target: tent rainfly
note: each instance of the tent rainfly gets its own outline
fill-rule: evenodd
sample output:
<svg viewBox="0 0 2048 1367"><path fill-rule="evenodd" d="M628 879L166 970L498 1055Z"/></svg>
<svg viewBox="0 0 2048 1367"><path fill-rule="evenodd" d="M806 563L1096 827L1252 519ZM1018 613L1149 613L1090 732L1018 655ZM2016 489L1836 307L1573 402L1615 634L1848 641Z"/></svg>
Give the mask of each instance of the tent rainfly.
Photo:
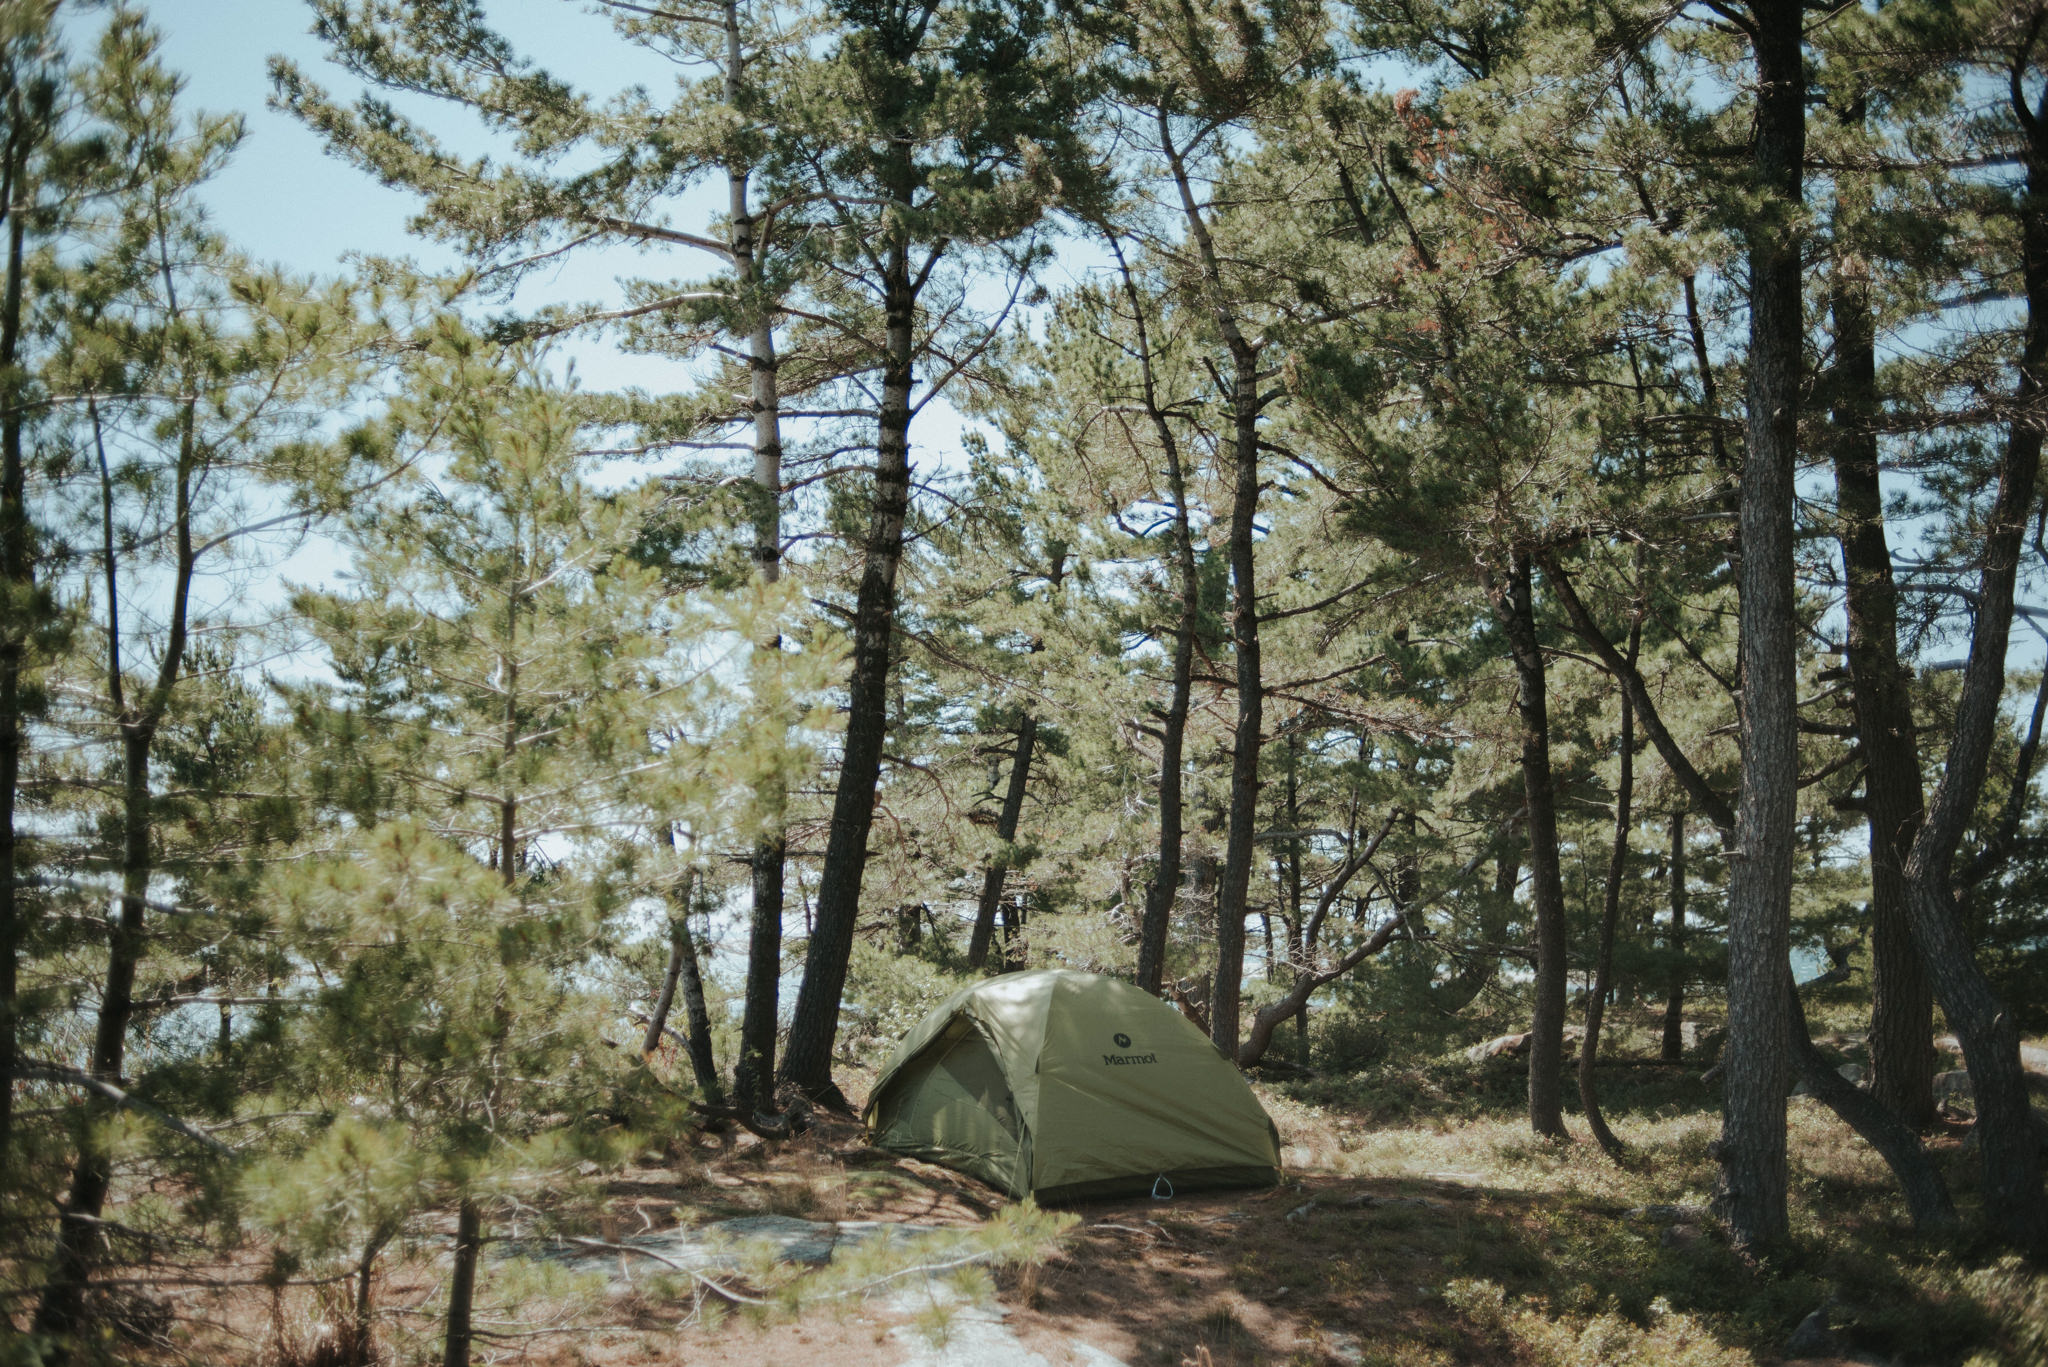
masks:
<svg viewBox="0 0 2048 1367"><path fill-rule="evenodd" d="M1015 1195L1062 1201L1229 1186L1271 1186L1279 1180L1278 1133L1232 1062L1174 1008L1129 983L1084 971L1044 970L1002 976L962 989L926 1016L899 1045L872 1091L865 1114L871 1140L879 1148L952 1167Z"/></svg>

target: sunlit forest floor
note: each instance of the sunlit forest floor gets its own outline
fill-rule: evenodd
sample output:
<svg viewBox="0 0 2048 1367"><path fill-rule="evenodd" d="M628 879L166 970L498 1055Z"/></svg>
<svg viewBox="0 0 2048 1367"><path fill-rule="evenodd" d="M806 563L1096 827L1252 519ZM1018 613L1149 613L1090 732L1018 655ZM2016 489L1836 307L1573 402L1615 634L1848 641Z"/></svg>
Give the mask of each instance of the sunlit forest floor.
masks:
<svg viewBox="0 0 2048 1367"><path fill-rule="evenodd" d="M1727 1247L1708 1213L1719 1098L1698 1061L1654 1063L1646 1020L1621 1033L1599 1075L1604 1108L1630 1153L1619 1167L1590 1143L1534 1140L1522 1119L1525 1068L1513 1057L1474 1062L1457 1049L1432 1059L1256 1085L1282 1135L1288 1178L1279 1189L1085 1205L1044 1261L996 1258L931 1279L889 1280L886 1293L807 1297L806 1283L829 1274L744 1264L704 1281L625 1255L612 1273L570 1270L503 1252L488 1262L478 1296L483 1360L546 1365L982 1363L1275 1364L1724 1364L1808 1361L1921 1364L2030 1364L2048 1361L2048 1277L1971 1242L1918 1241L1872 1152L1806 1097L1790 1101L1795 1244L1763 1264L1746 1263ZM1008 1199L954 1173L866 1148L855 1124L826 1118L790 1144L707 1133L623 1172L596 1174L552 1219L607 1243L643 1231L767 1214L817 1221L899 1221L957 1231L983 1225ZM190 1298L175 1357L304 1367L327 1361L318 1293L294 1289ZM382 1361L433 1361L447 1251L425 1241L388 1259L377 1285ZM1974 1213L1974 1185L1961 1112L1931 1140L1967 1213ZM1857 1059L1854 1036L1829 1037L1845 1063Z"/></svg>

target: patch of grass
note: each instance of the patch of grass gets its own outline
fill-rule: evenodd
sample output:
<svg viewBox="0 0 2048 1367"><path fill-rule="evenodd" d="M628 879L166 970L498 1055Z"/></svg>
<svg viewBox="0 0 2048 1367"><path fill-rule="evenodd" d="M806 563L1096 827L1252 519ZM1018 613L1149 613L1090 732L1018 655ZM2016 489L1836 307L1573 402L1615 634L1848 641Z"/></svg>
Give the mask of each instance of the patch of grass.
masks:
<svg viewBox="0 0 2048 1367"><path fill-rule="evenodd" d="M950 1341L961 1307L956 1301L933 1298L911 1315L910 1324L916 1334L935 1348L943 1348Z"/></svg>
<svg viewBox="0 0 2048 1367"><path fill-rule="evenodd" d="M381 1357L372 1326L357 1322L347 1293L334 1287L323 1287L310 1299L273 1296L270 1335L258 1360L262 1367L368 1367Z"/></svg>
<svg viewBox="0 0 2048 1367"><path fill-rule="evenodd" d="M1212 1352L1234 1356L1255 1344L1255 1338L1246 1327L1234 1308L1228 1305L1218 1305L1207 1311L1198 1322L1196 1330L1201 1345Z"/></svg>
<svg viewBox="0 0 2048 1367"><path fill-rule="evenodd" d="M1458 1280L1445 1287L1444 1302L1492 1342L1516 1349L1544 1367L1583 1367L1586 1363L1607 1367L1748 1367L1754 1360L1746 1350L1723 1343L1706 1325L1657 1301L1641 1324L1609 1309L1583 1319L1569 1314L1552 1317L1540 1301L1511 1300L1499 1285L1485 1280Z"/></svg>
<svg viewBox="0 0 2048 1367"><path fill-rule="evenodd" d="M1796 1097L1788 1114L1795 1238L1760 1266L1736 1258L1706 1210L1714 1185L1719 1096L1690 1070L1616 1067L1602 1077L1603 1104L1630 1152L1625 1167L1610 1162L1591 1144L1538 1139L1526 1127L1521 1061L1474 1062L1448 1050L1443 1056L1262 1089L1289 1146L1290 1169L1316 1178L1390 1182L1437 1202L1436 1207L1383 1206L1340 1216L1319 1208L1287 1227L1305 1255L1324 1255L1317 1282L1338 1305L1354 1304L1378 1287L1359 1275L1362 1266L1396 1284L1431 1279L1456 1287L1455 1322L1506 1355L1537 1363L1668 1362L1704 1367L1768 1358L1805 1315L1823 1304L1854 1349L1909 1361L1958 1367L1977 1352L1989 1361L2048 1362L2048 1279L2019 1261L1989 1265L1968 1250L1916 1239L1888 1173L1872 1151L1816 1103ZM1676 1220L1629 1214L1652 1205L1694 1209ZM1369 1261L1331 1246L1348 1235L1371 1249ZM1951 1179L1967 1206L1972 1172L1952 1167ZM1276 1258L1272 1271L1290 1283L1295 1268ZM1953 1140L1935 1139L1937 1158L1953 1153ZM1418 1328L1406 1341L1418 1347L1432 1337Z"/></svg>

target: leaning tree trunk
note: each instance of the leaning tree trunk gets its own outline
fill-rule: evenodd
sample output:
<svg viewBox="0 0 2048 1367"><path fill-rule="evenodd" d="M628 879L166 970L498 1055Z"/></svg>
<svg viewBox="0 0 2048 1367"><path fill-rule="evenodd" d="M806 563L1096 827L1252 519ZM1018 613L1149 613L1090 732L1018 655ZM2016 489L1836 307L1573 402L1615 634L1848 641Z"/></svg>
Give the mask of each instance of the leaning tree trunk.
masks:
<svg viewBox="0 0 2048 1367"><path fill-rule="evenodd" d="M1848 1081L1812 1041L1788 962L1782 973L1782 994L1790 1027L1787 1041L1792 1064L1807 1091L1844 1121L1879 1153L1899 1182L1916 1229L1924 1233L1940 1233L1953 1229L1959 1222L1945 1178L1921 1144L1918 1131L1877 1100L1873 1094Z"/></svg>
<svg viewBox="0 0 2048 1367"><path fill-rule="evenodd" d="M686 912L674 925L678 976L683 997L687 1044L694 1075L707 1105L716 1108L723 1105L722 1086L713 1050L710 1019L694 937L690 929Z"/></svg>
<svg viewBox="0 0 2048 1367"><path fill-rule="evenodd" d="M1599 1106L1595 1070L1606 1004L1611 985L1615 940L1628 853L1628 835L1632 819L1635 738L1633 708L1625 688L1621 691L1619 771L1615 796L1615 828L1605 886L1593 984L1586 1006L1585 1033L1581 1044L1577 1082L1582 1106L1589 1128L1603 1151L1618 1161L1626 1149L1607 1124ZM1639 614L1631 624L1627 656L1632 662L1640 651L1641 619Z"/></svg>
<svg viewBox="0 0 2048 1367"><path fill-rule="evenodd" d="M1761 1247L1780 1243L1788 1232L1785 1110L1789 1079L1785 1045L1792 1028L1782 981L1788 957L1798 750L1796 659L1799 623L1794 587L1793 515L1803 324L1797 210L1802 194L1805 86L1801 50L1801 7L1795 0L1752 0L1758 88L1752 175L1763 200L1747 232L1751 303L1746 452L1741 478L1740 657L1742 778L1729 886L1729 1025L1717 1204L1739 1246Z"/></svg>
<svg viewBox="0 0 2048 1367"><path fill-rule="evenodd" d="M1011 858L1010 848L1016 837L1027 787L1038 722L1026 711L1019 721L1012 764L996 830L1000 847L985 874L967 955L967 968L979 971L985 964L1006 874Z"/></svg>
<svg viewBox="0 0 2048 1367"><path fill-rule="evenodd" d="M1566 929L1548 729L1546 664L1535 629L1531 560L1526 553L1515 551L1505 587L1489 582L1489 592L1509 643L1517 674L1522 768L1526 803L1527 843L1536 957L1528 1082L1529 1119L1533 1130L1543 1136L1564 1137L1561 1072L1566 1001Z"/></svg>
<svg viewBox="0 0 2048 1367"><path fill-rule="evenodd" d="M854 934L886 733L889 666L896 606L896 581L909 502L913 327L916 298L907 244L899 241L888 247L884 316L886 349L879 414L874 500L865 546L865 562L855 607L853 663L846 732L811 935L780 1076L812 1099L843 1107L844 1099L831 1080L831 1056Z"/></svg>
<svg viewBox="0 0 2048 1367"><path fill-rule="evenodd" d="M1315 991L1340 977L1383 948L1405 929L1407 919L1397 913L1366 939L1331 965L1313 966L1309 961L1321 928L1346 886L1369 862L1384 839L1390 822L1361 854L1355 851L1334 871L1319 896L1301 937L1306 947L1288 991L1280 1000L1257 1010L1245 1039L1233 1056L1242 1069L1260 1064L1282 1022L1301 1014Z"/></svg>
<svg viewBox="0 0 2048 1367"><path fill-rule="evenodd" d="M1781 1010L1785 1022L1784 1055L1812 1093L1869 1142L1889 1164L1908 1199L1917 1223L1939 1229L1953 1217L1944 1206L1945 1192L1914 1130L1864 1092L1843 1080L1812 1043L1793 991L1788 962L1781 968ZM1582 639L1587 640L1609 672L1626 680L1645 732L1696 805L1720 831L1724 850L1732 860L1737 851L1735 841L1736 815L1673 741L1657 714L1654 699L1635 667L1601 635L1564 575L1553 566L1548 567L1558 594ZM1674 816L1674 836L1679 865L1683 863L1683 833ZM1675 893L1682 897L1683 869Z"/></svg>
<svg viewBox="0 0 2048 1367"><path fill-rule="evenodd" d="M2032 111L2016 98L2014 107L2028 136L2027 187L2021 198L2021 244L2029 313L2020 364L2016 407L2026 415L2011 424L1996 497L1985 528L1973 637L1944 768L1905 869L1911 931L1945 1015L1962 1044L1976 1102L1984 1203L1988 1221L2000 1236L2037 1254L2048 1253L2048 1203L2043 1200L2041 1160L2020 1054L2018 1025L1976 963L1970 939L1959 916L1952 867L1957 846L1975 814L1998 725L2018 563L2026 524L2034 509L2043 438L2032 416L2048 385L2048 217L2035 204L2048 185L2048 105ZM2011 86L2019 93L2029 52L2021 52Z"/></svg>
<svg viewBox="0 0 2048 1367"><path fill-rule="evenodd" d="M1922 1128L1934 1119L1931 991L1913 943L1906 905L1903 859L1917 836L1924 800L1909 681L1897 650L1897 591L1888 544L1879 470L1875 331L1866 264L1851 253L1837 253L1829 289L1836 355L1831 377L1834 473L1845 580L1846 657L1853 688L1858 743L1866 768L1866 812L1870 855L1873 998L1870 1040L1872 1094L1909 1123ZM1864 114L1859 100L1852 115L1859 124Z"/></svg>
<svg viewBox="0 0 2048 1367"><path fill-rule="evenodd" d="M670 921L671 950L661 989L648 1022L642 1044L642 1057L651 1057L659 1045L679 986L683 995L686 1026L684 1040L694 1076L706 1106L716 1109L724 1107L723 1090L713 1051L710 1023L694 939L689 924L695 873L679 881L677 902Z"/></svg>

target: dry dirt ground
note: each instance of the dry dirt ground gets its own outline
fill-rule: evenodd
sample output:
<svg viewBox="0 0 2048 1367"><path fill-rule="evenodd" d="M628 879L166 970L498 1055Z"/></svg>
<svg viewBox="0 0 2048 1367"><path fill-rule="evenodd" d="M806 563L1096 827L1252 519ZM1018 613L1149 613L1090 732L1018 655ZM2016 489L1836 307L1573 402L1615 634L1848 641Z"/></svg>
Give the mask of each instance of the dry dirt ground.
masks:
<svg viewBox="0 0 2048 1367"><path fill-rule="evenodd" d="M1455 1326L1441 1299L1445 1254L1475 1240L1511 1238L1519 1204L1452 1181L1379 1181L1304 1174L1273 1190L1208 1193L1083 1205L1059 1255L1038 1268L1004 1268L994 1280L1008 1334L1051 1366L1104 1367L1091 1349L1133 1367L1270 1363L1311 1365L1425 1361L1390 1349L1428 1349L1439 1361L1477 1364L1515 1360ZM850 1127L829 1122L772 1157L750 1140L700 1154L698 1172L686 1185L660 1169L626 1173L613 1186L619 1226L684 1218L705 1221L770 1210L815 1219L895 1220L926 1226L975 1226L1005 1199L944 1169L868 1149ZM743 1312L704 1317L701 1306L717 1297L678 1296L665 1306L637 1293L610 1297L611 1327L535 1341L506 1357L537 1364L624 1367L680 1362L772 1367L816 1360L842 1367L879 1367L913 1361L969 1362L944 1329L921 1332L916 1290L840 1308L807 1310L792 1322L758 1322ZM431 1289L427 1276L414 1276L384 1292L401 1303Z"/></svg>
<svg viewBox="0 0 2048 1367"><path fill-rule="evenodd" d="M1274 1188L1080 1205L1059 1253L1041 1265L1000 1267L979 1312L943 1284L897 1283L884 1293L781 1315L730 1304L649 1262L624 1255L611 1284L600 1290L505 1285L526 1270L518 1253L487 1258L478 1293L479 1361L550 1367L644 1367L691 1362L763 1367L820 1362L836 1367L1111 1367L1231 1367L1235 1364L1511 1363L1518 1357L1461 1329L1441 1298L1447 1253L1515 1240L1526 1202L1446 1180L1371 1180L1303 1173ZM945 1169L868 1148L855 1125L826 1119L791 1144L765 1145L746 1135L700 1136L675 1165L636 1167L603 1179L606 1211L594 1236L615 1242L648 1231L763 1214L973 1229L1008 1202L1002 1195ZM280 1303L254 1291L188 1306L200 1323L179 1356L189 1361L319 1364L323 1310L306 1296ZM439 1321L428 1316L448 1273L445 1246L388 1259L376 1288L386 1361L427 1360ZM757 1289L740 1273L719 1275L732 1286ZM953 1312L932 1312L934 1297Z"/></svg>
<svg viewBox="0 0 2048 1367"><path fill-rule="evenodd" d="M1777 1363L1772 1348L1818 1305L1854 1315L1861 1363L1959 1364L1993 1339L1978 1292L1965 1290L1936 1250L1908 1255L1910 1233L1870 1153L1806 1100L1793 1101L1795 1178L1808 1249L1788 1272L1745 1265L1717 1238L1698 1205L1711 1186L1714 1118L1696 1068L1616 1067L1614 1122L1644 1158L1618 1170L1589 1145L1530 1140L1514 1112L1523 1070L1509 1059L1411 1082L1419 1111L1360 1111L1353 1094L1260 1091L1281 1128L1288 1179L1279 1188L1085 1204L1044 1262L912 1278L788 1307L814 1281L763 1260L711 1270L710 1283L768 1304L742 1303L684 1272L622 1251L608 1271L577 1273L532 1251L544 1209L524 1226L500 1218L477 1292L478 1362L555 1367L642 1367L680 1363L767 1367L820 1362L835 1367L1436 1367L1619 1362L1700 1367ZM1008 1199L951 1171L871 1149L853 1122L822 1117L796 1141L773 1145L740 1133L706 1134L621 1172L590 1172L582 1190L558 1195L568 1231L613 1244L745 1218L895 1224L943 1231L984 1229ZM180 1303L179 1349L153 1361L324 1367L321 1324L344 1318L303 1288L278 1297L253 1287L226 1294L198 1288ZM381 1362L434 1362L448 1262L446 1231L385 1255L375 1289ZM2023 1318L2048 1315L2048 1288L2025 1283ZM1508 1295L1509 1321L1471 1300L1473 1286ZM1955 1161L1960 1127L1930 1141L1945 1163ZM247 1287L263 1254L252 1249L234 1273Z"/></svg>

